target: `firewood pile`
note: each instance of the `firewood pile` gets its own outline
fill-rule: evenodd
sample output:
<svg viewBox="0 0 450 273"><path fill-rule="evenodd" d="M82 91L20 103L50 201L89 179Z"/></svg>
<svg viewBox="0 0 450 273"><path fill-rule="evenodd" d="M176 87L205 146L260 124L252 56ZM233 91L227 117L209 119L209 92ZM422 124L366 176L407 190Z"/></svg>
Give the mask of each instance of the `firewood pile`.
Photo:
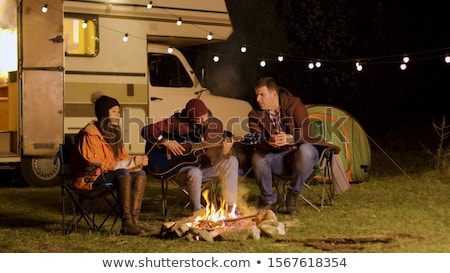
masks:
<svg viewBox="0 0 450 273"><path fill-rule="evenodd" d="M184 238L191 241L206 241L210 242L219 241L243 241L249 239L257 240L263 237L277 238L281 236L285 235L285 228L284 224L278 221L276 215L270 210L261 210L255 215L219 220L215 221L209 220L203 220L192 217L185 218L174 222L167 222L163 223L159 236L163 239L171 239Z"/></svg>

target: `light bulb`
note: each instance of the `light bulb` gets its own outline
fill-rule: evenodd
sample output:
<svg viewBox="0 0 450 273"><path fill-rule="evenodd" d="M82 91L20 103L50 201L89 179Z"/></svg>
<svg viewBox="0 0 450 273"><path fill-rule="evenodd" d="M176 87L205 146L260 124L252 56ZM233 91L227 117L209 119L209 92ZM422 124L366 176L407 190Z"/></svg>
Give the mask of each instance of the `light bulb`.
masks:
<svg viewBox="0 0 450 273"><path fill-rule="evenodd" d="M407 66L405 63L403 63L400 65L400 69L402 70L406 70Z"/></svg>
<svg viewBox="0 0 450 273"><path fill-rule="evenodd" d="M445 56L444 60L445 60L446 63L450 63L450 56Z"/></svg>
<svg viewBox="0 0 450 273"><path fill-rule="evenodd" d="M280 54L277 58L279 62L283 62L284 61L284 57L281 55Z"/></svg>
<svg viewBox="0 0 450 273"><path fill-rule="evenodd" d="M182 19L183 18L179 17L176 23L178 25L176 26L181 26L182 24Z"/></svg>
<svg viewBox="0 0 450 273"><path fill-rule="evenodd" d="M212 40L213 36L212 38L212 33L210 32L207 36L207 40Z"/></svg>
<svg viewBox="0 0 450 273"><path fill-rule="evenodd" d="M315 67L320 68L321 67L321 63L322 62L318 61L315 63Z"/></svg>
<svg viewBox="0 0 450 273"><path fill-rule="evenodd" d="M168 49L168 53L171 53L169 54L173 53L173 48L170 46Z"/></svg>
<svg viewBox="0 0 450 273"><path fill-rule="evenodd" d="M261 60L260 62L260 66L263 67L267 66L266 65L266 61L265 60Z"/></svg>
<svg viewBox="0 0 450 273"><path fill-rule="evenodd" d="M153 6L152 1L150 1L147 5L147 9L151 9Z"/></svg>
<svg viewBox="0 0 450 273"><path fill-rule="evenodd" d="M242 53L244 53L248 50L247 49L245 45L243 45L240 50L241 50Z"/></svg>
<svg viewBox="0 0 450 273"><path fill-rule="evenodd" d="M403 61L405 64L409 62L410 58L409 60L409 57L405 56L404 58L403 56Z"/></svg>
<svg viewBox="0 0 450 273"><path fill-rule="evenodd" d="M128 40L128 33L125 33L124 37L123 38L123 42L127 42Z"/></svg>
<svg viewBox="0 0 450 273"><path fill-rule="evenodd" d="M217 63L217 61L218 63L220 59L219 56L215 55L213 57L213 61Z"/></svg>
<svg viewBox="0 0 450 273"><path fill-rule="evenodd" d="M43 13L47 13L48 9L48 5L46 4L44 4L41 10L42 10Z"/></svg>
<svg viewBox="0 0 450 273"><path fill-rule="evenodd" d="M82 28L85 29L87 28L87 20L84 20L83 24L82 22Z"/></svg>
<svg viewBox="0 0 450 273"><path fill-rule="evenodd" d="M313 69L314 67L314 65L311 61L308 65L309 70L310 69Z"/></svg>

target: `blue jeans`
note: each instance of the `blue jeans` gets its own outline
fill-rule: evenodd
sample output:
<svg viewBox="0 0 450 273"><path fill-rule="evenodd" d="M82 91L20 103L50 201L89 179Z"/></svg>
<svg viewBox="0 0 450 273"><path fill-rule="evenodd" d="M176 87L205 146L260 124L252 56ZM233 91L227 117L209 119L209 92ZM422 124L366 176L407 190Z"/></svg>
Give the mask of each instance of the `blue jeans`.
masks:
<svg viewBox="0 0 450 273"><path fill-rule="evenodd" d="M291 182L287 189L297 194L301 193L304 184L319 159L319 153L316 147L308 143L300 144L296 150L284 151L277 153L266 152L258 150L255 150L251 158L253 168L253 172L260 191L262 201L266 204L273 204L277 202L277 196L272 189L272 174L280 176L292 176Z"/></svg>
<svg viewBox="0 0 450 273"><path fill-rule="evenodd" d="M238 186L238 174L239 162L235 156L230 156L229 158L221 161L213 166L206 168L202 168L191 166L181 168L174 179L180 186L187 189L192 206L194 212L202 208L201 203L201 188L203 180L217 176L221 184L223 194L223 198L227 203L228 207L237 202Z"/></svg>

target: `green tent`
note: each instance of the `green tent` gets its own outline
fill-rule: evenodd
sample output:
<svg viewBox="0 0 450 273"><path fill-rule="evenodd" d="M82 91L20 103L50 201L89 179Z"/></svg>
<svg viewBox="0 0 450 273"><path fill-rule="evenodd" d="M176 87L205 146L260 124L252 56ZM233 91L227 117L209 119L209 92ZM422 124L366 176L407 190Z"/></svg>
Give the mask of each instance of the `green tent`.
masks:
<svg viewBox="0 0 450 273"><path fill-rule="evenodd" d="M341 150L339 156L341 160L349 182L362 182L368 180L368 173L371 161L371 152L368 137L363 129L355 118L343 110L330 105L306 105L311 122L311 127L314 133L321 136L327 141L340 147Z"/></svg>

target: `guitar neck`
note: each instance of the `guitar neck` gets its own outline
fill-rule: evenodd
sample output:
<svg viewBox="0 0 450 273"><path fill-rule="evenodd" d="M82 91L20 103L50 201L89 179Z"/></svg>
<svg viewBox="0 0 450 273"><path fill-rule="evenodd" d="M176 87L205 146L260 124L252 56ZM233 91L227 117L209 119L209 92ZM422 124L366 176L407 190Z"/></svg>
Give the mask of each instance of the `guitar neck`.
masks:
<svg viewBox="0 0 450 273"><path fill-rule="evenodd" d="M191 146L193 151L205 149L213 147L223 146L221 145L224 143L220 142L209 142L201 141L203 142L193 143L189 143ZM240 141L244 140L242 136L238 136L236 137L232 137L232 138L234 142Z"/></svg>

